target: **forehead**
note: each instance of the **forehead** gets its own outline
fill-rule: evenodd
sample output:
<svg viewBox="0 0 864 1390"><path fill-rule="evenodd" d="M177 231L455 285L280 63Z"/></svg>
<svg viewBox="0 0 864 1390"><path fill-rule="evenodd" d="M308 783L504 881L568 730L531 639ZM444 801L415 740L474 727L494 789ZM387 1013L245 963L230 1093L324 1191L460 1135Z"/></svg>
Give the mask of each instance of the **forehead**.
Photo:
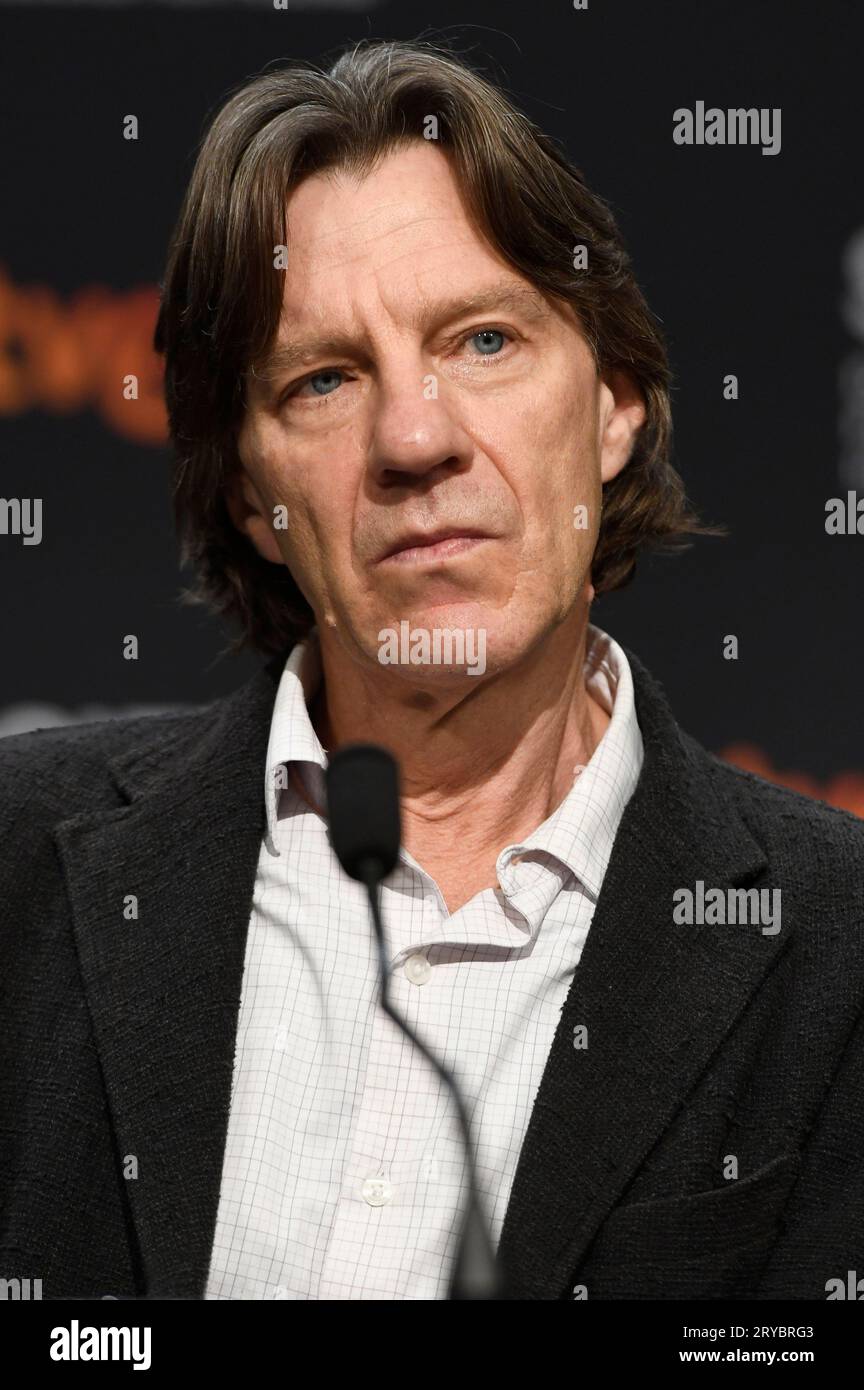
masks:
<svg viewBox="0 0 864 1390"><path fill-rule="evenodd" d="M287 207L289 258L287 279L321 271L336 271L363 261L373 270L398 258L412 259L419 265L423 256L432 257L439 247L461 245L482 254L486 244L472 225L447 157L432 142L416 141L383 155L369 172L361 176L339 168L308 176L290 195Z"/></svg>

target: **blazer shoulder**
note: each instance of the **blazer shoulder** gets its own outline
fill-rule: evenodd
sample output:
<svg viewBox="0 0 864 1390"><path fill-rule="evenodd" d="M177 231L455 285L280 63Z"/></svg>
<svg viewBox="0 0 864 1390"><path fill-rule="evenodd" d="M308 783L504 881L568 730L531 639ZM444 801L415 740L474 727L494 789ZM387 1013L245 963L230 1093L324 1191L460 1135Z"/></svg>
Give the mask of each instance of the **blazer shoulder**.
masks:
<svg viewBox="0 0 864 1390"><path fill-rule="evenodd" d="M754 837L763 844L771 857L816 862L822 875L845 867L859 870L859 889L864 883L864 820L850 812L776 783L708 754L714 775L745 821Z"/></svg>
<svg viewBox="0 0 864 1390"><path fill-rule="evenodd" d="M109 766L110 760L133 747L170 741L190 735L206 706L191 709L92 721L79 724L33 730L0 738L0 823L6 829L35 815L44 829L47 822L118 803L119 798Z"/></svg>

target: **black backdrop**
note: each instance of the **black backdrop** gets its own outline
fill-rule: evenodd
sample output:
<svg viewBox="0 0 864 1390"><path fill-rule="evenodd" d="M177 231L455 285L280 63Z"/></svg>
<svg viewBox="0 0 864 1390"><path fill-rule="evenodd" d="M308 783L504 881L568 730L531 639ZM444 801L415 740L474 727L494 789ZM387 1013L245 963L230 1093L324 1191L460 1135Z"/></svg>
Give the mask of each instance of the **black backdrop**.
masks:
<svg viewBox="0 0 864 1390"><path fill-rule="evenodd" d="M275 58L329 56L341 43L369 36L447 38L501 79L531 116L558 138L618 215L649 302L664 322L674 367L675 461L704 516L729 527L730 538L702 540L681 557L643 561L631 587L596 604L594 620L637 652L666 686L681 724L713 750L757 766L864 814L864 755L860 733L864 535L826 535L826 501L854 489L864 498L864 229L862 53L864 9L852 0L593 0L580 12L567 0L503 7L488 0L360 6L241 3L7 5L0 0L1 213L0 244L0 496L43 499L43 537L37 546L0 533L0 732L142 707L204 702L235 687L255 668L255 657L220 659L225 631L200 611L183 607L169 504L169 451L161 439L157 387L146 349L165 249L206 114L230 88ZM782 149L773 157L752 146L677 146L672 139L674 109L710 106L782 109ZM132 370L149 380L150 402L123 403L121 377ZM122 660L122 637L139 635L140 660ZM140 121L137 141L123 139L122 119L131 112ZM731 372L739 379L739 400L724 400L723 379ZM739 660L723 660L725 635L739 637Z"/></svg>

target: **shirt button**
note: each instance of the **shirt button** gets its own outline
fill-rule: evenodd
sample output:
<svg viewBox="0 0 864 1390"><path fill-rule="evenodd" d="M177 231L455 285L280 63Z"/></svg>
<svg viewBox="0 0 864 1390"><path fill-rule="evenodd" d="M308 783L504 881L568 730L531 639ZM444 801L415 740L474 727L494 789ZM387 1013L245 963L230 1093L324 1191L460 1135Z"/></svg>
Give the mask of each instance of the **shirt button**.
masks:
<svg viewBox="0 0 864 1390"><path fill-rule="evenodd" d="M362 1188L362 1194L366 1202L372 1206L382 1206L391 1200L392 1194L392 1184L385 1178L376 1177L366 1179Z"/></svg>
<svg viewBox="0 0 864 1390"><path fill-rule="evenodd" d="M422 953L415 953L407 958L404 964L404 973L408 980L416 985L424 985L430 977L432 968L426 956Z"/></svg>

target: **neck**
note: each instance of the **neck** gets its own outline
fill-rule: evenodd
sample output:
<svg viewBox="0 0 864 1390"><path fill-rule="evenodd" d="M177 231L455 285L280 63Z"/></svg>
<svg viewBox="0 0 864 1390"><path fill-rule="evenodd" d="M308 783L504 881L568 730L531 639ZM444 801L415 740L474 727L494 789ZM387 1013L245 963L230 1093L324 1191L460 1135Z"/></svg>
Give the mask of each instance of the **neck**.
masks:
<svg viewBox="0 0 864 1390"><path fill-rule="evenodd" d="M407 684L382 671L368 672L322 639L323 683L309 713L322 745L329 751L353 741L375 742L387 748L399 762L402 788L403 841L410 852L425 868L451 858L457 846L460 862L488 865L504 845L523 839L549 816L570 790L578 767L585 767L608 725L610 717L588 693L584 681L588 610L585 604L511 668L443 690Z"/></svg>

